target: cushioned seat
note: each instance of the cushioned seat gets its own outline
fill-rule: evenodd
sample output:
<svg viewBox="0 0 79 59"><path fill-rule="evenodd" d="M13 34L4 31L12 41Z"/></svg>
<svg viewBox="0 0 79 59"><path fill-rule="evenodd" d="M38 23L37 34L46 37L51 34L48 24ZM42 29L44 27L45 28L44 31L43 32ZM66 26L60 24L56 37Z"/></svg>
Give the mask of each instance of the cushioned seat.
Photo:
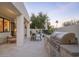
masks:
<svg viewBox="0 0 79 59"><path fill-rule="evenodd" d="M15 43L16 41L16 37L11 36L9 37L10 36L7 37L8 43Z"/></svg>

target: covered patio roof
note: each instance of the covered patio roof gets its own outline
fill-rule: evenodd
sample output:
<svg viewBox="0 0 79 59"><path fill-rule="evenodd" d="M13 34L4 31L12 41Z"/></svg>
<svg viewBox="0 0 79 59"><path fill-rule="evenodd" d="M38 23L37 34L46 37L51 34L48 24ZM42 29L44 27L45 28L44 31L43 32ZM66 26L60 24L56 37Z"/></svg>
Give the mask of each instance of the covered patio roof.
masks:
<svg viewBox="0 0 79 59"><path fill-rule="evenodd" d="M10 18L16 18L17 16L21 14L15 7L12 3L8 2L0 2L0 16Z"/></svg>

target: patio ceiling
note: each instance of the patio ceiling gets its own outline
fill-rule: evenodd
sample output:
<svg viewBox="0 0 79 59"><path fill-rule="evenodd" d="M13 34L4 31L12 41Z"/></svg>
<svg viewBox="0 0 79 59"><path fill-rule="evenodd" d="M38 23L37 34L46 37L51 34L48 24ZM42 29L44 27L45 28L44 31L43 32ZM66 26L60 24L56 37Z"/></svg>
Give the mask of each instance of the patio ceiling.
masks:
<svg viewBox="0 0 79 59"><path fill-rule="evenodd" d="M15 8L11 2L0 2L0 15L5 16L9 18L16 18L16 16L20 15L20 12Z"/></svg>

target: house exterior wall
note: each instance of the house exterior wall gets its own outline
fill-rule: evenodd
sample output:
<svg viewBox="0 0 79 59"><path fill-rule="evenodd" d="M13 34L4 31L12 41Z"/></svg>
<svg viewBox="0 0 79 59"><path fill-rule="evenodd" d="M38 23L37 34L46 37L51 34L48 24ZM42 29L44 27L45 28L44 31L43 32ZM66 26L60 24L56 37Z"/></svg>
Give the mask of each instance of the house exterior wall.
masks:
<svg viewBox="0 0 79 59"><path fill-rule="evenodd" d="M23 39L19 41L19 40L18 41L17 43L20 42L22 43L21 41L24 40L24 30L23 29L24 29L24 17L27 21L29 23L27 24L28 29L27 29L27 35L30 36L30 25L28 25L30 23L29 17L26 9L24 5L23 2L8 2L8 4L12 5L13 7L10 6L11 9L12 9L12 11L17 10L17 12L16 13L14 12L17 15L15 16L16 18L13 18L16 19L16 22L18 20L18 22L21 22L17 24L17 28L18 28L18 33L17 33L17 36L18 38L16 40L19 39L20 36ZM3 32L3 33L0 33L0 40L3 41L3 38L6 38L7 36L11 35L11 31L10 32ZM23 16L23 18L21 18L21 20L19 20L20 18L18 17ZM23 24L20 26L20 23ZM20 32L22 33L19 35ZM3 16L7 18L6 16ZM19 29L22 29L22 30L19 30ZM11 18L10 20L12 20ZM21 27L23 27L23 29ZM23 20L23 21L20 21ZM17 13L19 13L17 14ZM18 14L20 14L18 15ZM7 3L7 2L6 2ZM2 4L2 3L1 3ZM6 7L6 6L5 7ZM11 12L11 11L10 11ZM2 15L2 14L1 14ZM4 15L5 15L5 14ZM19 26L20 26L20 27ZM22 35L22 36L21 36Z"/></svg>
<svg viewBox="0 0 79 59"><path fill-rule="evenodd" d="M0 35L0 44L8 42L7 41L7 37L10 36L11 36L11 28L10 26L10 31L8 32L1 32ZM5 17L4 15L3 17ZM6 16L6 18L7 18L7 17Z"/></svg>
<svg viewBox="0 0 79 59"><path fill-rule="evenodd" d="M23 14L26 21L27 19L27 29L25 30L26 32L27 38L31 37L30 36L30 22L28 13L23 3L22 2L16 3L17 2L12 2L12 3L20 12L22 16Z"/></svg>
<svg viewBox="0 0 79 59"><path fill-rule="evenodd" d="M75 25L73 25L65 27L59 28L55 31L57 31L64 32L62 31L67 32L71 32L75 33L77 38L78 38L78 43L79 41L79 24Z"/></svg>

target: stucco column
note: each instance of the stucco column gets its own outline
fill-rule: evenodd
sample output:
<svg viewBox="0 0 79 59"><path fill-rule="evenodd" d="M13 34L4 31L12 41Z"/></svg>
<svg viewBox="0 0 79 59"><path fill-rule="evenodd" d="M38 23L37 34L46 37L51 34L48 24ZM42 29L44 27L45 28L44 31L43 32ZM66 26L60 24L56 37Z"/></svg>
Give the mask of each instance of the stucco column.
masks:
<svg viewBox="0 0 79 59"><path fill-rule="evenodd" d="M25 16L21 15L17 17L17 29L16 42L17 46L19 47L23 46L24 40L24 17Z"/></svg>
<svg viewBox="0 0 79 59"><path fill-rule="evenodd" d="M27 39L30 39L30 24L28 22L27 27Z"/></svg>

